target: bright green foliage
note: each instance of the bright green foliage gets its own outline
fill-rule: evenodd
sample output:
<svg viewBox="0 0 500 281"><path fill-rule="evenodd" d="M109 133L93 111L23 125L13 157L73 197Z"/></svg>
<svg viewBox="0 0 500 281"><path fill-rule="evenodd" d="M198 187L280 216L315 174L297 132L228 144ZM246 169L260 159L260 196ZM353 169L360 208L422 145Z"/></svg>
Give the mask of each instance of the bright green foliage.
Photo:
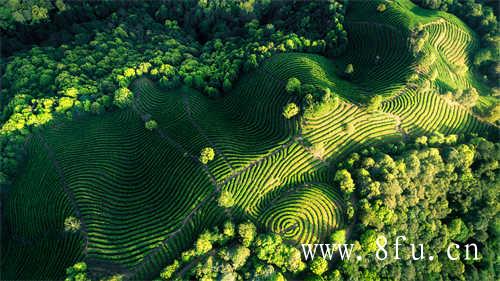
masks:
<svg viewBox="0 0 500 281"><path fill-rule="evenodd" d="M327 235L336 229L343 226L346 223L344 198L339 194L337 190L326 184L312 184L305 187L299 188L293 192L289 192L286 197L280 198L275 201L263 211L259 219L267 228L277 233L282 233L285 238L303 243L317 243L328 240ZM300 212L297 212L297 206L300 206Z"/></svg>
<svg viewBox="0 0 500 281"><path fill-rule="evenodd" d="M309 268L311 271L313 273L320 276L324 274L328 269L328 263L324 258L320 257L315 257L311 262L309 266Z"/></svg>
<svg viewBox="0 0 500 281"><path fill-rule="evenodd" d="M418 241L432 249L432 254L439 257L435 262L411 263L406 265L407 270L422 273L424 278L430 278L437 273L451 279L479 275L487 279L496 274L489 269L480 265L485 261L495 260L495 255L488 247L497 248L498 232L493 229L498 212L495 205L500 195L495 187L498 185L498 162L500 146L483 138L461 139L437 135L430 137L426 146L421 140L418 144L408 141L397 154L392 156L386 151L377 150L367 154L355 161L349 171L361 175L355 179L356 185L364 188L357 189L358 203L358 216L363 228L358 239L364 253L374 252L378 249L375 242L380 232L390 241L394 241L396 235L405 235L409 241ZM450 263L446 253L448 245L453 242L462 244L476 243L482 257L480 261L468 261L460 260ZM399 270L392 267L396 262L392 260L383 265L371 264L369 268L375 274L388 274L392 276ZM351 263L343 267L344 274L356 278L361 278L358 274L363 265ZM376 160L368 167L362 168L365 164L368 157ZM412 258L407 255L399 255L405 262ZM418 216L425 217L425 220L413 219ZM464 252L458 251L452 255L460 253L464 259ZM377 182L377 188L371 187ZM361 168L365 172L359 173Z"/></svg>
<svg viewBox="0 0 500 281"><path fill-rule="evenodd" d="M81 227L81 221L76 218L72 216L68 217L67 217L64 222L64 230L68 232L77 232Z"/></svg>
<svg viewBox="0 0 500 281"><path fill-rule="evenodd" d="M331 236L331 242L335 244L342 244L346 242L346 231L345 229L341 229L334 232Z"/></svg>
<svg viewBox="0 0 500 281"><path fill-rule="evenodd" d="M245 276L251 276L268 280L285 281L283 273L292 274L292 279L300 279L298 274L304 271L306 266L301 259L301 255L298 249L283 242L282 238L278 235L274 234L257 234L254 226L250 223L244 223L237 226L237 229L247 231L251 228L252 236L257 238L243 245L245 242L236 236L225 238L216 229L210 232L206 232L200 236L199 240L203 237L204 240L209 239L213 246L211 252L201 252L195 251L191 258L180 262L176 261L163 269L160 276L163 280L167 280L178 274L183 274L179 276L182 280L194 279L213 278L220 280L237 280ZM226 222L225 225L232 225L232 222ZM184 270L188 268L192 268L192 270ZM189 250L184 253L193 252Z"/></svg>
<svg viewBox="0 0 500 281"><path fill-rule="evenodd" d="M235 202L233 197L231 193L228 191L222 191L219 197L218 203L220 207L229 208L233 206Z"/></svg>
<svg viewBox="0 0 500 281"><path fill-rule="evenodd" d="M206 147L201 150L199 159L201 163L206 164L214 159L215 156L215 152L213 148L210 147Z"/></svg>
<svg viewBox="0 0 500 281"><path fill-rule="evenodd" d="M300 92L301 84L300 80L295 77L291 77L293 78L289 78L286 85L286 90L287 92L292 94L296 94Z"/></svg>
<svg viewBox="0 0 500 281"><path fill-rule="evenodd" d="M292 102L293 103L288 103L283 109L283 116L287 119L289 119L297 115L300 111L300 109L297 104Z"/></svg>
<svg viewBox="0 0 500 281"><path fill-rule="evenodd" d="M378 3L377 10L379 12L384 12L387 8L386 4L384 3L380 3L379 5Z"/></svg>
<svg viewBox="0 0 500 281"><path fill-rule="evenodd" d="M346 134L350 135L354 133L355 131L355 127L353 123L348 123L344 125Z"/></svg>
<svg viewBox="0 0 500 281"><path fill-rule="evenodd" d="M246 262L248 258L250 255L250 249L244 246L240 246L236 248L235 248L230 255L230 259L233 265L233 269L238 269L242 267Z"/></svg>
<svg viewBox="0 0 500 281"><path fill-rule="evenodd" d="M157 128L158 126L157 122L155 120L151 119L145 122L145 128L151 131Z"/></svg>
<svg viewBox="0 0 500 281"><path fill-rule="evenodd" d="M230 238L234 237L235 233L235 227L233 223L229 221L228 221L224 223L223 229L223 233L226 237Z"/></svg>
<svg viewBox="0 0 500 281"><path fill-rule="evenodd" d="M226 2L216 5L198 4L198 0L185 0L182 5L166 1L136 2L127 4L127 13L121 13L123 2L111 1L89 3L78 1L67 3L61 0L54 1L58 11L68 10L62 16L52 12L54 6L46 1L21 1L13 0L0 9L1 26L12 31L14 22L30 24L43 20L50 23L51 28L20 26L23 32L9 32L4 41L2 51L14 56L6 60L6 65L2 72L2 92L0 100L3 109L0 118L3 124L0 133L8 133L9 143L18 136L25 137L27 132L60 117L71 119L75 115L83 113L101 114L112 109L113 104L120 108L131 106L132 96L124 90L139 76L147 74L164 88L174 88L182 82L201 91L208 96L215 98L232 89L232 85L242 73L255 69L267 58L273 54L283 52L307 52L329 54L338 54L346 48L347 36L342 24L344 8L340 2L294 2L294 14L290 15L289 5L271 2L239 4L235 2ZM44 46L23 50L38 39L51 37ZM23 100L18 107L10 101L23 97L27 93L33 94L32 98ZM300 25L288 25L282 18L302 20ZM312 11L317 11L320 17L313 21L306 16ZM260 19L276 21L276 25L259 25ZM69 94L69 99L62 99L59 106L59 96ZM186 22L184 18L194 18L198 20ZM8 156L1 148L2 157ZM82 19L93 19L90 23ZM15 166L18 161L11 159Z"/></svg>
<svg viewBox="0 0 500 281"><path fill-rule="evenodd" d="M256 229L255 225L249 222L247 223L243 223L238 226L238 234L241 240L241 243L245 246L249 246L255 238L256 234Z"/></svg>
<svg viewBox="0 0 500 281"><path fill-rule="evenodd" d="M197 255L204 254L211 250L213 246L212 243L211 238L211 234L208 232L203 232L197 240L195 244L196 245L195 250L195 251Z"/></svg>
<svg viewBox="0 0 500 281"><path fill-rule="evenodd" d="M467 241L471 236L471 232L470 234L468 227L465 224L462 219L458 218L454 218L448 226L449 234L450 232L450 238L451 240L463 243Z"/></svg>
<svg viewBox="0 0 500 281"><path fill-rule="evenodd" d="M355 185L350 173L345 169L341 169L343 170L339 170L335 173L335 177L334 180L339 183L340 187L340 189L344 192L348 194L350 194L354 191L355 187Z"/></svg>
<svg viewBox="0 0 500 281"><path fill-rule="evenodd" d="M122 87L115 91L114 99L113 103L120 108L125 108L131 106L133 102L133 93L127 88Z"/></svg>
<svg viewBox="0 0 500 281"><path fill-rule="evenodd" d="M149 280L151 271L161 272L160 267L178 262L168 279L188 267L181 279L303 279L304 264L299 251L276 238L251 234L251 228L221 223L226 215L252 220L262 231L279 233L284 240L306 243L328 241L354 220L362 224L349 233L351 239L368 245L378 233L393 233L394 228L441 251L435 263L411 263L406 272L397 264L382 267L368 263L336 264L336 271L323 273L324 279L374 280L423 272L423 279L457 279L463 276L484 280L494 280L489 269L497 253L495 226L490 222L497 216L490 202L496 202L496 145L480 140L461 145L462 134L497 135L496 130L471 115L480 112L495 120L495 99L474 67L494 78L494 49L475 55L479 40L463 23L448 14L420 9L407 1L383 1L387 9L382 13L376 12L381 1L349 1L349 12L343 22L343 6L336 2L297 1L281 9L280 2L217 3L209 1L183 3L155 1L130 3L127 13L114 12L114 1L92 22L82 25L64 21L71 29L72 38L51 47L51 42L6 58L2 73L0 154L0 182L7 185L5 212L8 233L7 244L2 243L2 273L9 279L62 279L64 268L78 260L86 249L87 257L107 261L130 270L129 280ZM446 263L441 246L451 239L471 241L471 235L481 243L485 263ZM65 219L77 213L79 207L85 232L61 234ZM283 119L283 106L292 100L303 112L299 123ZM214 147L210 165L200 165L202 149ZM143 119L158 121L162 129L145 132ZM291 77L301 82L296 95L286 94ZM485 10L476 9L478 19L493 23ZM353 65L350 79L340 79L347 64ZM62 117L74 120L55 123L40 131L41 126ZM213 98L227 94L222 100L207 99L193 88ZM449 92L461 94L445 99L440 93ZM27 165L18 171L16 163L25 159ZM340 56L332 59L303 52ZM91 6L81 11L93 18ZM427 134L412 145L410 139ZM343 24L350 33L348 46ZM375 106L369 101L372 96L379 100ZM461 134L453 137L433 133ZM407 44L410 37L415 54ZM194 248L178 255L190 245ZM219 229L204 233L216 225ZM228 211L218 206L232 206Z"/></svg>
<svg viewBox="0 0 500 281"><path fill-rule="evenodd" d="M354 71L354 67L353 64L349 63L351 64L348 64L345 68L344 73L349 76L353 75Z"/></svg>
<svg viewBox="0 0 500 281"><path fill-rule="evenodd" d="M66 270L66 277L65 281L91 281L91 280L87 275L87 266L85 262L79 262L68 268Z"/></svg>
<svg viewBox="0 0 500 281"><path fill-rule="evenodd" d="M290 97L286 92L285 87L258 70L253 76L242 79L234 87L234 92L222 101L212 101L184 87L169 91L162 90L146 79L137 80L130 87L137 94L135 109L148 114L162 126L162 132L187 151L179 151L157 133L146 133L140 116L130 109L106 113L100 116L59 123L56 129L42 132L60 162L64 164L64 174L68 179L70 187L79 191L74 195L80 200L82 194L94 194L95 198L86 199L96 204L82 205L83 215L93 218L94 224L90 225L89 233L104 233L113 240L92 240L89 245L106 251L97 250L93 253L104 260L113 255L115 263L133 267L143 265L142 257L172 233L171 237L160 247L177 255L184 248L194 242L196 235L224 217L224 212L217 205L217 196L210 196L213 186L205 170L193 160L202 149L214 143L221 152L221 157L214 158L207 169L214 174L217 182L222 183L232 173L228 163L240 170L277 149L280 157L271 157L247 169L224 185L222 189L238 195L236 210L255 216L263 229L280 233L288 239L305 243L327 241L334 230L349 224L355 211L334 186L327 184L315 184L306 188L301 183L326 181L327 175L319 169L323 164L304 147L295 143L281 151L281 145L290 141L295 128L281 116L281 109ZM341 159L346 151L357 149L366 144L377 144L381 141L399 140L395 119L382 112L366 113L364 109L341 100L331 110L313 118L308 116L302 127L304 141L323 144L323 160ZM31 162L15 186L7 204L9 220L24 225L33 225L34 217L39 216L39 208L32 208L34 214L17 211L16 206L23 209L26 201L24 193L27 188L37 202L64 201L62 187L54 184L59 182L57 173L51 170L50 160L43 157L46 150L36 136L28 144L32 148L28 158ZM276 57L287 63L285 68L274 57L261 67L283 76L283 81L298 74L290 75L289 71L298 69L304 84L324 86L305 87L313 96L313 102L320 102L328 93L321 77L308 76L310 71L288 65L303 60L326 62L309 55L289 54ZM122 188L131 182L130 174L137 185L131 189L140 193L153 188L146 183L157 181L156 191L139 198L137 210L129 214L127 206L115 205L110 208L120 221L120 228L142 229L136 232L115 232L115 225L101 218L92 206L103 206L102 211L108 210L95 199L112 196L121 201L129 200ZM426 107L423 114L435 115L436 110L449 117L443 118L449 129L458 132L484 132L484 125L475 121L467 121L470 126L461 127L459 120L474 120L465 112L448 106L442 100L438 108ZM49 248L57 246L64 255L61 259L69 263L77 259L80 249L75 238L70 241L49 241L42 246ZM69 213L56 210L46 217L61 217L53 227L24 227L37 235L51 229L60 229ZM8 253L20 253L15 262L22 260L31 267L30 255L43 252L43 247L21 253L15 245L8 249ZM300 252L289 251L287 261L294 261L289 266L295 270L301 269ZM118 172L111 181L106 177L94 177L92 170L106 170L112 167ZM402 115L402 128L428 120L412 119L413 115L405 111ZM88 178L96 180L95 187L77 188L78 184L72 179ZM219 238L210 237L199 249L216 248ZM344 134L344 122L357 124L353 135ZM47 276L54 276L53 265L48 261L37 265L47 268ZM392 221L395 214L382 208L384 221ZM171 204L162 203L172 194L178 194L179 199ZM172 263L161 252L157 258L164 266ZM157 206L158 217L149 217L151 204ZM202 202L198 212L191 213L197 202ZM127 167L134 167L142 172L131 174ZM137 213L144 214L148 219L136 220ZM185 254L182 260L195 257L193 252ZM409 105L420 106L426 104L413 100ZM199 126L209 141L202 136L193 122ZM278 170L284 171L277 176L267 173ZM27 214L26 218L11 215L20 213ZM138 161L153 164L137 166ZM186 237L184 242L174 242L181 237ZM62 210L71 210L68 202ZM47 197L47 191L53 192L55 196ZM184 222L190 216L179 232L175 232ZM123 241L140 241L141 245ZM191 109L188 114L185 98ZM151 233L143 234L148 229L155 229ZM331 92L344 93L333 88ZM407 130L415 135L419 131ZM137 279L145 278L139 273ZM299 215L296 206L301 206ZM288 183L298 182L291 187ZM250 182L246 178L256 179Z"/></svg>
<svg viewBox="0 0 500 281"><path fill-rule="evenodd" d="M312 146L311 145L310 151L313 155L319 159L324 159L326 153L325 150L325 144L321 142L319 143L317 143Z"/></svg>
<svg viewBox="0 0 500 281"><path fill-rule="evenodd" d="M171 280L171 279L173 276L174 272L178 270L180 265L178 260L175 260L172 264L166 267L162 270L160 274L160 278L163 280Z"/></svg>
<svg viewBox="0 0 500 281"><path fill-rule="evenodd" d="M436 0L431 1L413 0L417 4L429 9L447 11L454 14L463 20L482 37L480 49L476 51L476 58L474 64L485 76L492 85L498 84L498 77L499 71L492 67L498 59L487 54L493 49L498 50L498 39L494 40L498 34L498 24L497 15L492 4L486 2L474 0L467 1L451 0L446 1Z"/></svg>
<svg viewBox="0 0 500 281"><path fill-rule="evenodd" d="M367 105L367 111L374 111L378 109L381 105L383 99L382 97L377 95L377 96L372 97L369 101Z"/></svg>

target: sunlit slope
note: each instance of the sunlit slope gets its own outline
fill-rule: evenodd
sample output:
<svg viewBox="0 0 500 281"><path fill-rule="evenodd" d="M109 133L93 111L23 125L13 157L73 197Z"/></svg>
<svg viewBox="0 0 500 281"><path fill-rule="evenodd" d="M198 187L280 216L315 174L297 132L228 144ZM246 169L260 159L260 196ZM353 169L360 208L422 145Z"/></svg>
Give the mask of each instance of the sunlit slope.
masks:
<svg viewBox="0 0 500 281"><path fill-rule="evenodd" d="M449 90L453 91L473 87L477 89L481 95L476 108L481 111L492 103L494 99L482 78L473 68L472 61L475 52L479 46L479 38L468 26L455 16L449 13L424 9L417 6L409 0L400 0L396 1L354 1L350 2L346 20L346 28L349 34L350 46L345 56L339 58L344 64L356 61L373 62L374 52L381 53L379 62L383 63L388 62L378 71L376 65L365 64L359 68L368 73L374 73L374 76L366 76L359 74L358 84L367 84L376 93L380 93L387 96L387 92L380 91L376 84L379 79L387 80L388 84L392 81L401 81L402 76L416 73L420 82L435 77L432 84L436 91L443 93ZM423 29L428 35L423 48L419 54L412 54L409 42L413 31ZM396 52L401 56L393 61L397 66L391 71L391 58L390 54ZM377 11L378 3L385 3L387 9L382 12ZM384 36L379 30L383 29L387 33L392 32L392 36ZM396 46L397 43L406 45L406 54L402 53L405 48ZM363 32L367 27L373 30ZM378 48L385 43L386 47Z"/></svg>
<svg viewBox="0 0 500 281"><path fill-rule="evenodd" d="M382 106L382 110L389 113L398 118L400 124L400 128L403 133L415 136L422 134L429 134L433 132L440 132L444 134L456 134L476 132L477 133L485 133L491 129L487 124L481 122L462 107L445 100L438 94L432 91L419 91L408 89L408 91L394 99L384 102Z"/></svg>
<svg viewBox="0 0 500 281"><path fill-rule="evenodd" d="M217 100L211 100L186 87L170 90L162 89L146 78L136 79L131 88L136 96L132 108L96 116L76 117L70 122L59 122L35 135L27 144L29 160L16 181L6 206L5 216L12 233L26 239L54 230L61 235L64 218L71 215L80 217L86 226L81 238L42 244L33 253L20 246L10 246L5 250L16 254L25 264L21 267L7 262L9 269L22 277L35 266L42 251L48 247L59 247L67 260L73 261L82 255L93 273L110 269L132 279L150 278L192 244L194 239L202 230L230 218L252 220L264 229L281 233L294 242L314 242L349 224L345 215L345 205L333 180L332 163L341 159L347 153L367 146L401 140L406 136L414 136L436 130L448 133L480 132L488 128L463 109L445 102L435 93L411 93L404 84L405 93L391 94L379 110L368 112L363 105L367 92L360 81L339 78L337 62L318 56L294 53L272 57L257 70L242 77L227 97ZM336 107L322 115L297 117L287 120L282 115L283 106L292 100L300 104L300 98L286 93L285 84L289 77L298 77L302 82L328 87L342 98ZM60 278L62 263L39 265L40 278ZM221 191L230 191L236 204L229 211L218 207L217 200ZM200 150L205 147L213 147L216 152L215 159L204 166L198 159ZM150 131L143 124L150 119L157 121L158 128ZM398 90L401 85L397 77L386 89ZM45 211L49 202L58 202L58 207ZM25 212L28 202L43 202L30 204L31 209ZM29 199L21 200L20 194L27 194Z"/></svg>

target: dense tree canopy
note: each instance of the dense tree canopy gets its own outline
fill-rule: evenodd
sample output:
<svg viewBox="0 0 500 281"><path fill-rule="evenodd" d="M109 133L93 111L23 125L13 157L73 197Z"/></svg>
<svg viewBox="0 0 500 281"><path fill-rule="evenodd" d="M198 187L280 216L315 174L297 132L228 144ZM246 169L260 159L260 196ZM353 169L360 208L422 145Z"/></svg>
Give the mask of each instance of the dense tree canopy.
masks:
<svg viewBox="0 0 500 281"><path fill-rule="evenodd" d="M466 141L457 142L457 137L436 134L430 137L420 137L412 144L400 144L392 146L389 150L366 150L338 165L353 174L356 196L358 200L356 213L360 223L351 239L359 242L364 255L373 254L375 237L379 234L384 234L393 244L397 235L405 235L409 243L422 243L427 251L438 257L432 261L412 262L409 250L401 250L401 261L391 259L380 261L367 258L360 262L345 262L337 265L345 279L354 280L367 276L373 280L406 278L410 280L493 280L498 278L498 274L492 266L498 258L499 246L498 222L499 178L500 143L480 138L472 138ZM449 243L456 243L462 247L468 243L477 243L482 258L478 261L460 259L455 261L448 260L446 251ZM394 255L394 249L388 248L390 255Z"/></svg>
<svg viewBox="0 0 500 281"><path fill-rule="evenodd" d="M183 252L181 260L175 260L160 273L161 280L184 280L188 279L215 280L239 280L239 278L250 279L281 280L286 280L284 275L300 276L302 272L307 272L307 266L301 259L301 254L298 249L285 243L279 235L273 234L261 234L256 232L256 227L251 223L243 223L236 226L230 222L226 222L221 229L215 228L211 231L204 232L195 243L194 249ZM312 266L318 272L325 269L325 263Z"/></svg>

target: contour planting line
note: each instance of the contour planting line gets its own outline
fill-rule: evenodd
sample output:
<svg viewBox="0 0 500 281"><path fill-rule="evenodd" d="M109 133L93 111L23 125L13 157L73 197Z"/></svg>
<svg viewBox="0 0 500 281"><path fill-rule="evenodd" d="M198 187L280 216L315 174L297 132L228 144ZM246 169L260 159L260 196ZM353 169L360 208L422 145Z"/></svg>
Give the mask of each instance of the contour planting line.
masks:
<svg viewBox="0 0 500 281"><path fill-rule="evenodd" d="M88 248L88 229L74 194L67 183L66 178L61 167L60 166L58 161L55 156L53 149L49 145L45 137L40 133L36 133L40 138L51 162L57 173L64 191L67 195L70 202L74 210L75 214L80 221L81 225L81 233L83 234L84 244L84 254L87 254Z"/></svg>
<svg viewBox="0 0 500 281"><path fill-rule="evenodd" d="M200 135L202 135L210 145L212 147L213 147L217 154L221 156L225 163L230 167L231 171L232 171L236 170L234 168L228 160L227 158L217 146L215 143L213 143L205 132L196 122L193 118L189 100L187 95L183 92L183 98L184 108L187 114L189 120L192 125L193 125Z"/></svg>

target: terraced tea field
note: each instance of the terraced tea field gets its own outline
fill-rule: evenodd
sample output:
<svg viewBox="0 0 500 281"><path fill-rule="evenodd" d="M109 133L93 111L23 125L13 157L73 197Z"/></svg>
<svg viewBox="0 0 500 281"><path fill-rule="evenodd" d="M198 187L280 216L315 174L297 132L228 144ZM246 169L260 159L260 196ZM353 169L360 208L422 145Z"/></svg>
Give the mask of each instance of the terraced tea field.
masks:
<svg viewBox="0 0 500 281"><path fill-rule="evenodd" d="M380 111L368 112L362 107L342 100L335 110L322 116L288 120L281 116L281 110L291 97L283 90L286 79L293 75L309 82L327 86L340 93L348 87L354 92L357 88L334 77L327 60L318 56L288 54L285 61L282 54L268 61L254 73L244 76L236 86L232 94L221 100L211 100L187 88L164 91L145 78L137 80L132 88L136 95L135 108L97 116L80 117L70 122L57 123L32 137L28 144L30 159L25 171L26 176L17 181L6 211L6 218L17 227L14 234L38 247L56 247L66 254L65 259L76 260L81 254L97 272L101 263L111 262L128 276L136 278L147 278L151 268L160 268L187 247L201 230L223 221L228 214L215 203L219 193L224 189L232 194L236 203L230 214L234 218L250 219L265 229L282 233L294 241L311 242L349 224L345 216L345 206L332 179L332 170L328 163L363 146L402 139L402 132L413 135L437 129L447 133L480 131L487 128L459 107L449 105L433 93L407 93L385 103ZM61 234L65 217L72 214L78 216L86 227L81 236ZM36 263L30 252L27 263L50 275L57 273L64 267L49 266L53 259ZM200 149L209 146L215 148L216 156L207 166L196 160ZM17 210L22 204L16 201L27 192L37 195L31 209L24 211ZM158 128L152 132L144 128L144 117L158 121ZM323 144L324 149L319 156L309 145ZM17 247L12 247L11 254L23 254L21 240ZM352 124L356 130L350 134L345 131L345 124ZM301 68L293 68L294 62L311 62Z"/></svg>
<svg viewBox="0 0 500 281"><path fill-rule="evenodd" d="M280 233L291 243L312 243L326 240L333 231L347 227L354 222L347 219L345 202L334 179L335 165L349 153L366 147L389 143L438 131L445 134L484 133L498 129L477 119L468 109L444 100L439 93L444 87L461 88L472 86L483 92L483 85L473 73L455 71L456 66L470 66L470 54L477 46L477 37L446 13L417 14L410 1L388 1L388 9L383 15L372 12L377 6L371 1L353 1L352 14L346 22L349 38L348 51L339 58L330 59L317 55L297 53L275 54L257 69L242 76L228 95L221 99L209 99L186 85L167 91L146 77L138 78L130 87L135 96L132 108L110 112L101 115L76 116L72 121L58 121L32 135L26 144L27 162L16 179L4 209L4 216L12 242L5 248L4 279L52 279L62 277L67 266L82 259L88 263L90 272L98 274L110 270L133 280L155 278L159 271L192 245L195 238L203 231L228 219L253 221L262 230ZM292 76L303 82L329 89L341 99L333 110L314 116L298 116L288 120L282 116L283 107L291 101L300 103L299 98L286 92L285 85ZM419 22L430 34L424 49L426 55L436 57L432 64L421 67L407 45L411 31ZM82 227L78 234L64 233L64 221L69 215L80 219ZM236 204L230 209L221 208L217 202L222 191L230 192ZM426 79L431 69L438 69L438 79L426 90L418 89L420 83ZM214 148L216 158L205 165L199 161L200 151L206 147ZM378 109L367 111L365 103L376 94L385 99ZM341 78L348 63L355 65L352 79ZM147 130L144 123L150 119L156 120L158 128ZM414 73L419 77L414 81L408 82Z"/></svg>

